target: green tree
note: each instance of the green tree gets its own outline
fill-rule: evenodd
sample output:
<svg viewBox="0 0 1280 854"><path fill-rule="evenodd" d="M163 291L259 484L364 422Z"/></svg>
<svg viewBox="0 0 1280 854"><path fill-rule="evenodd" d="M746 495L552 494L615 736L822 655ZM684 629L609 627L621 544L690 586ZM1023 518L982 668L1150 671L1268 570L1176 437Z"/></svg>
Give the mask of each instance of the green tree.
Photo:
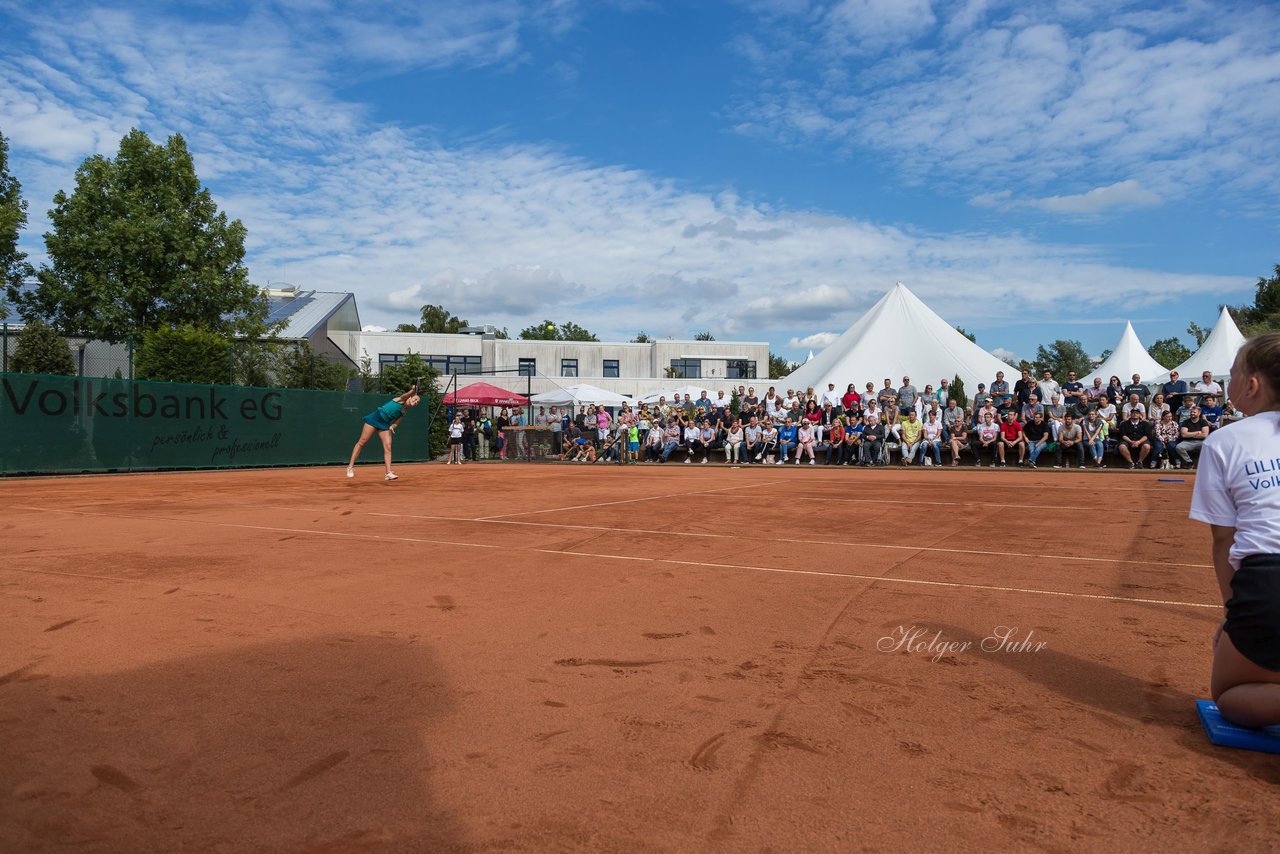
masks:
<svg viewBox="0 0 1280 854"><path fill-rule="evenodd" d="M421 307L421 322L417 327L407 324L400 325L396 331L455 334L470 325L468 321L450 313L442 305L428 304Z"/></svg>
<svg viewBox="0 0 1280 854"><path fill-rule="evenodd" d="M976 343L976 335L967 331L963 328L958 325L954 328L966 338L972 342Z"/></svg>
<svg viewBox="0 0 1280 854"><path fill-rule="evenodd" d="M962 409L966 407L969 401L963 381L957 373L948 387L948 393L951 398L955 398L958 406Z"/></svg>
<svg viewBox="0 0 1280 854"><path fill-rule="evenodd" d="M26 254L18 249L18 239L20 231L27 224L27 204L21 195L21 183L8 173L8 142L0 133L0 309L4 308L4 296L16 303L19 285L33 274L33 269L26 259Z"/></svg>
<svg viewBox="0 0 1280 854"><path fill-rule="evenodd" d="M1171 369L1183 363L1192 355L1190 350L1175 337L1168 337L1156 341L1148 347L1148 353L1153 359L1167 369Z"/></svg>
<svg viewBox="0 0 1280 854"><path fill-rule="evenodd" d="M145 334L135 357L135 373L138 379L157 381L208 384L228 384L233 373L230 343L218 333L189 324L179 326L152 330Z"/></svg>
<svg viewBox="0 0 1280 854"><path fill-rule="evenodd" d="M174 134L164 145L152 143L145 133L134 128L122 140L115 160L97 154L85 160L76 171L76 188L70 196L59 190L49 215L54 229L44 235L51 264L38 271L38 286L15 301L25 319L43 318L65 334L78 334L105 341L122 342L130 335L186 324L198 325L225 336L260 333L266 324L267 300L249 280L243 263L245 227L218 211L208 190L201 187L183 137Z"/></svg>
<svg viewBox="0 0 1280 854"><path fill-rule="evenodd" d="M774 379L785 377L797 369L801 363L788 361L785 357L769 351L769 378Z"/></svg>
<svg viewBox="0 0 1280 854"><path fill-rule="evenodd" d="M345 390L352 372L346 367L321 354L317 354L308 342L302 341L298 346L286 349L280 358L277 370L277 381L280 386L288 388L329 390L338 391Z"/></svg>
<svg viewBox="0 0 1280 854"><path fill-rule="evenodd" d="M557 326L552 320L544 320L540 323L527 327L520 332L519 337L524 340L563 341L573 341L594 342L599 340L595 335L586 329L572 322L566 322Z"/></svg>
<svg viewBox="0 0 1280 854"><path fill-rule="evenodd" d="M1266 332L1280 330L1280 263L1274 267L1274 274L1269 278L1258 277L1253 305L1242 305L1229 308L1242 333L1248 338Z"/></svg>
<svg viewBox="0 0 1280 854"><path fill-rule="evenodd" d="M631 339L631 343L653 343L654 339L642 330L637 335L635 338Z"/></svg>
<svg viewBox="0 0 1280 854"><path fill-rule="evenodd" d="M444 453L447 446L447 430L442 416L443 408L442 396L438 388L439 372L424 361L419 354L411 352L403 361L383 366L381 374L381 391L388 395L399 395L418 383L423 402L406 419L406 425L419 432L411 434L397 433L397 442L402 441L412 435L411 441L421 441L417 436L429 437L429 456L434 458Z"/></svg>
<svg viewBox="0 0 1280 854"><path fill-rule="evenodd" d="M14 354L10 361L11 370L22 373L73 375L75 371L75 364L67 341L50 326L38 320L30 323L19 333Z"/></svg>
<svg viewBox="0 0 1280 854"><path fill-rule="evenodd" d="M1189 325L1187 329L1187 334L1193 336L1196 341L1197 350L1202 346L1209 335L1211 330L1205 329L1193 321Z"/></svg>
<svg viewBox="0 0 1280 854"><path fill-rule="evenodd" d="M698 341L715 341L715 338L709 330L699 332L694 335L693 340Z"/></svg>
<svg viewBox="0 0 1280 854"><path fill-rule="evenodd" d="M1082 344L1077 340L1059 339L1047 346L1039 345L1033 367L1033 373L1038 376L1046 369L1053 371L1055 377L1060 382L1065 382L1067 373L1074 370L1079 377L1084 377L1093 370L1093 363Z"/></svg>

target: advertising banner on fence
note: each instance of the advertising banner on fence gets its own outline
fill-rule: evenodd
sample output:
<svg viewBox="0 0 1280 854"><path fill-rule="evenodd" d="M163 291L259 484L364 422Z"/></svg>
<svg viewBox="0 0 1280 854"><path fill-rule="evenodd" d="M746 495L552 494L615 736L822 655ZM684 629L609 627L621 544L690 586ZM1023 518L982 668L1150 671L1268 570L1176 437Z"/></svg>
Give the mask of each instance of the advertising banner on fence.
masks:
<svg viewBox="0 0 1280 854"><path fill-rule="evenodd" d="M143 382L126 380L0 373L0 473L115 471L279 466L345 463L362 427L360 418L387 400L383 395L360 393ZM410 414L394 445L396 461L425 460L428 452L427 419ZM381 461L382 447L375 440L366 446L361 461ZM421 427L421 436L412 435L414 426Z"/></svg>

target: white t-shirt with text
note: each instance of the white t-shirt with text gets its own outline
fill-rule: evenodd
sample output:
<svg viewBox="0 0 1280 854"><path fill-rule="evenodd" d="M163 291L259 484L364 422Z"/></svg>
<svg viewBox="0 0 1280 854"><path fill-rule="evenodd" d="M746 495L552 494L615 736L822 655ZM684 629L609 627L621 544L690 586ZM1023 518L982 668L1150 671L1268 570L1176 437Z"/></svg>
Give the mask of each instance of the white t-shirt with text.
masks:
<svg viewBox="0 0 1280 854"><path fill-rule="evenodd" d="M1191 505L1190 518L1213 525L1236 528L1236 532L1229 558L1231 565L1238 569L1243 557L1259 554L1280 555L1280 412L1265 412L1232 423L1212 432L1202 448Z"/></svg>

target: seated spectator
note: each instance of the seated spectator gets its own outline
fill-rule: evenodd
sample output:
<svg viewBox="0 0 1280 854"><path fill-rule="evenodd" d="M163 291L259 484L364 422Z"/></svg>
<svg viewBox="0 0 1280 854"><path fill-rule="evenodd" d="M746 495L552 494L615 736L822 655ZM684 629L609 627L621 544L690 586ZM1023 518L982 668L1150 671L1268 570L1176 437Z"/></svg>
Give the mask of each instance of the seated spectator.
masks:
<svg viewBox="0 0 1280 854"><path fill-rule="evenodd" d="M1194 471L1195 466L1191 458L1191 451L1200 451L1212 428L1210 424L1203 416L1199 406L1193 406L1190 417L1180 425L1179 439L1175 450L1181 463Z"/></svg>
<svg viewBox="0 0 1280 854"><path fill-rule="evenodd" d="M646 459L651 462L657 462L662 454L664 443L664 437L665 431L660 422L655 422L650 428L644 439L644 443Z"/></svg>
<svg viewBox="0 0 1280 854"><path fill-rule="evenodd" d="M986 387L984 383L979 383L977 387L977 391L974 396L972 402L972 406L975 412L979 411L983 409L987 401L991 399L991 395L986 391Z"/></svg>
<svg viewBox="0 0 1280 854"><path fill-rule="evenodd" d="M1222 405L1222 412L1219 422L1219 427L1239 420L1245 417L1230 401L1225 401Z"/></svg>
<svg viewBox="0 0 1280 854"><path fill-rule="evenodd" d="M826 465L839 464L845 438L844 416L837 416L828 433L824 461Z"/></svg>
<svg viewBox="0 0 1280 854"><path fill-rule="evenodd" d="M1064 417L1064 422L1055 440L1055 468L1062 468L1065 455L1075 456L1079 469L1085 469L1085 457L1083 431L1072 412L1068 411Z"/></svg>
<svg viewBox="0 0 1280 854"><path fill-rule="evenodd" d="M1180 425L1174 420L1173 413L1166 408L1163 412L1159 423L1155 425L1155 455L1161 458L1162 465L1167 468L1171 462L1180 468L1180 462L1174 459L1176 446L1180 438Z"/></svg>
<svg viewBox="0 0 1280 854"><path fill-rule="evenodd" d="M1092 409L1088 414L1083 424L1081 425L1085 446L1093 460L1095 468L1104 468L1105 441L1107 434L1107 423L1100 417L1098 409Z"/></svg>
<svg viewBox="0 0 1280 854"><path fill-rule="evenodd" d="M961 452L971 449L971 440L969 439L968 422L964 416L960 415L952 420L949 432L948 439L952 455L952 467L959 466Z"/></svg>
<svg viewBox="0 0 1280 854"><path fill-rule="evenodd" d="M1220 423L1223 410L1217 403L1217 398L1212 395L1206 395L1203 400L1200 406L1201 416L1204 420L1208 421L1213 429L1217 429Z"/></svg>
<svg viewBox="0 0 1280 854"><path fill-rule="evenodd" d="M737 463L741 461L741 450L744 439L744 429L740 419L735 419L726 432L724 444L726 464Z"/></svg>
<svg viewBox="0 0 1280 854"><path fill-rule="evenodd" d="M1001 437L1001 426L990 413L983 413L983 421L978 424L972 450L975 456L975 467L981 467L984 454L990 452L988 462L993 467L997 465L997 459Z"/></svg>
<svg viewBox="0 0 1280 854"><path fill-rule="evenodd" d="M1027 401L1022 405L1020 413L1023 423L1030 422L1036 415L1045 416L1045 409L1039 398L1038 393L1032 391L1027 394Z"/></svg>
<svg viewBox="0 0 1280 854"><path fill-rule="evenodd" d="M917 461L921 450L921 442L923 431L923 425L918 419L914 409L909 409L906 414L906 419L900 422L901 440L901 463L905 466Z"/></svg>
<svg viewBox="0 0 1280 854"><path fill-rule="evenodd" d="M1118 414L1116 406L1109 397L1103 399L1096 410L1100 418L1107 426L1108 433L1116 428L1118 420Z"/></svg>
<svg viewBox="0 0 1280 854"><path fill-rule="evenodd" d="M928 423L929 417L932 415L940 427L944 424L944 412L935 397L929 397L927 400L927 408L920 413L920 417L923 423Z"/></svg>
<svg viewBox="0 0 1280 854"><path fill-rule="evenodd" d="M1033 415L1032 419L1022 426L1022 436L1026 449L1028 466L1033 469L1037 468L1037 460L1040 455L1048 446L1050 438L1050 431L1042 413L1037 412Z"/></svg>
<svg viewBox="0 0 1280 854"><path fill-rule="evenodd" d="M1088 387L1085 392L1086 401L1091 409L1101 404L1102 400L1108 396L1108 389L1102 385L1102 381L1101 377L1095 377L1092 386Z"/></svg>
<svg viewBox="0 0 1280 854"><path fill-rule="evenodd" d="M928 413L923 426L920 446L920 455L924 464L941 466L941 449L944 430L942 425L937 416L937 402L935 398L932 402L933 410ZM932 461L928 457L932 453Z"/></svg>
<svg viewBox="0 0 1280 854"><path fill-rule="evenodd" d="M964 419L965 415L964 410L959 407L955 398L949 398L945 409L940 417L939 421L949 428L954 425L957 419Z"/></svg>
<svg viewBox="0 0 1280 854"><path fill-rule="evenodd" d="M1146 406L1140 399L1136 391L1128 394L1128 398L1122 407L1121 414L1122 420L1128 420L1133 411L1137 410L1144 419L1146 416Z"/></svg>
<svg viewBox="0 0 1280 854"><path fill-rule="evenodd" d="M779 456L777 464L785 464L788 460L788 453L796 449L798 440L798 430L790 417L786 417L782 426L778 432L778 446Z"/></svg>
<svg viewBox="0 0 1280 854"><path fill-rule="evenodd" d="M886 464L892 463L892 452L901 448L901 422L899 416L899 411L896 406L891 406L885 412L881 423L885 430L884 459Z"/></svg>
<svg viewBox="0 0 1280 854"><path fill-rule="evenodd" d="M885 448L887 432L883 424L882 425L876 415L872 414L867 417L865 426L862 433L862 453L861 464L865 466L879 466L885 464Z"/></svg>
<svg viewBox="0 0 1280 854"><path fill-rule="evenodd" d="M873 416L879 421L882 414L877 398L871 397L866 400L863 413L864 419L868 419Z"/></svg>
<svg viewBox="0 0 1280 854"><path fill-rule="evenodd" d="M1011 410L1006 413L1005 420L1000 426L1001 438L998 445L999 463L1000 468L1007 466L1007 455L1016 449L1018 456L1018 466L1024 466L1027 449L1026 441L1023 435L1023 425L1018 421L1014 412Z"/></svg>
<svg viewBox="0 0 1280 854"><path fill-rule="evenodd" d="M974 425L980 424L987 415L990 415L993 422L998 426L1002 417L999 411L996 407L993 399L988 398L981 409L975 411L973 421Z"/></svg>
<svg viewBox="0 0 1280 854"><path fill-rule="evenodd" d="M815 427L807 418L802 420L796 432L796 439L797 447L795 459L795 465L801 464L802 459L807 453L811 465L816 464L815 446L816 442Z"/></svg>
<svg viewBox="0 0 1280 854"><path fill-rule="evenodd" d="M1147 406L1147 419L1155 425L1161 422L1163 414L1167 412L1171 412L1171 407L1165 400L1165 395L1161 392L1157 392L1151 399Z"/></svg>
<svg viewBox="0 0 1280 854"><path fill-rule="evenodd" d="M705 446L702 441L702 437L701 430L692 418L686 420L683 432L684 446L687 452L684 462L688 465L692 463L695 452L703 451L705 455Z"/></svg>
<svg viewBox="0 0 1280 854"><path fill-rule="evenodd" d="M609 433L601 443L600 448L592 462L620 462L616 434Z"/></svg>
<svg viewBox="0 0 1280 854"><path fill-rule="evenodd" d="M1131 469L1141 468L1152 451L1153 430L1150 422L1146 421L1141 411L1133 409L1128 420L1122 422L1118 429L1118 452Z"/></svg>
<svg viewBox="0 0 1280 854"><path fill-rule="evenodd" d="M708 463L711 452L718 449L722 446L718 424L714 424L708 419L704 419L700 431L700 440L703 457L701 461L702 465Z"/></svg>
<svg viewBox="0 0 1280 854"><path fill-rule="evenodd" d="M759 463L763 461L764 446L763 435L763 430L756 416L752 416L747 424L743 429L743 464Z"/></svg>
<svg viewBox="0 0 1280 854"><path fill-rule="evenodd" d="M1050 404L1045 407L1045 417L1050 429L1051 441L1055 441L1062 427L1069 408L1062 401L1062 396L1058 394L1053 396Z"/></svg>
<svg viewBox="0 0 1280 854"><path fill-rule="evenodd" d="M856 418L846 426L843 443L841 444L839 461L841 465L858 465L860 461L864 427L863 419Z"/></svg>
<svg viewBox="0 0 1280 854"><path fill-rule="evenodd" d="M780 432L776 425L771 421L765 423L763 434L764 458L764 462L771 464L775 464L775 459L779 445L779 438Z"/></svg>
<svg viewBox="0 0 1280 854"><path fill-rule="evenodd" d="M671 455L681 447L681 441L683 437L683 432L677 419L673 417L668 419L667 425L664 431L663 449L659 460L664 463L670 459Z"/></svg>
<svg viewBox="0 0 1280 854"><path fill-rule="evenodd" d="M1107 396L1113 405L1117 407L1122 406L1127 397L1122 383L1118 376L1112 375L1107 388Z"/></svg>

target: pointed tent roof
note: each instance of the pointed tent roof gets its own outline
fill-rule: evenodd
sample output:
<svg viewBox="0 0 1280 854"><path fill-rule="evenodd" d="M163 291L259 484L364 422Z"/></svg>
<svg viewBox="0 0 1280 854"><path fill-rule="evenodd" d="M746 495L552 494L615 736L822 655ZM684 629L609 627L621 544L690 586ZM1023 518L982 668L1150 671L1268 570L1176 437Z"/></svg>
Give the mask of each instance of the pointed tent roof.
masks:
<svg viewBox="0 0 1280 854"><path fill-rule="evenodd" d="M976 345L933 311L900 282L888 293L842 334L813 358L781 381L790 386L823 388L831 381L842 391L851 381L860 391L869 380L879 388L884 377L890 377L896 385L904 375L911 377L913 385L922 390L926 384L938 385L941 378L959 375L971 397L979 382L990 384L999 370L1011 378L1017 376L1017 370Z"/></svg>
<svg viewBox="0 0 1280 854"><path fill-rule="evenodd" d="M1135 373L1139 374L1143 383L1151 383L1159 375L1167 373L1166 369L1152 358L1137 336L1131 322L1126 322L1125 329L1112 352L1103 363L1080 381L1089 387L1095 377L1101 377L1105 385L1113 375L1119 377L1123 384L1127 385Z"/></svg>
<svg viewBox="0 0 1280 854"><path fill-rule="evenodd" d="M1227 308L1223 306L1214 327L1197 352L1176 368L1182 378L1193 384L1200 379L1204 371L1211 371L1215 379L1224 379L1228 376L1238 350L1245 342L1245 338L1236 325ZM1171 372L1167 371L1152 381L1162 383L1168 381Z"/></svg>

